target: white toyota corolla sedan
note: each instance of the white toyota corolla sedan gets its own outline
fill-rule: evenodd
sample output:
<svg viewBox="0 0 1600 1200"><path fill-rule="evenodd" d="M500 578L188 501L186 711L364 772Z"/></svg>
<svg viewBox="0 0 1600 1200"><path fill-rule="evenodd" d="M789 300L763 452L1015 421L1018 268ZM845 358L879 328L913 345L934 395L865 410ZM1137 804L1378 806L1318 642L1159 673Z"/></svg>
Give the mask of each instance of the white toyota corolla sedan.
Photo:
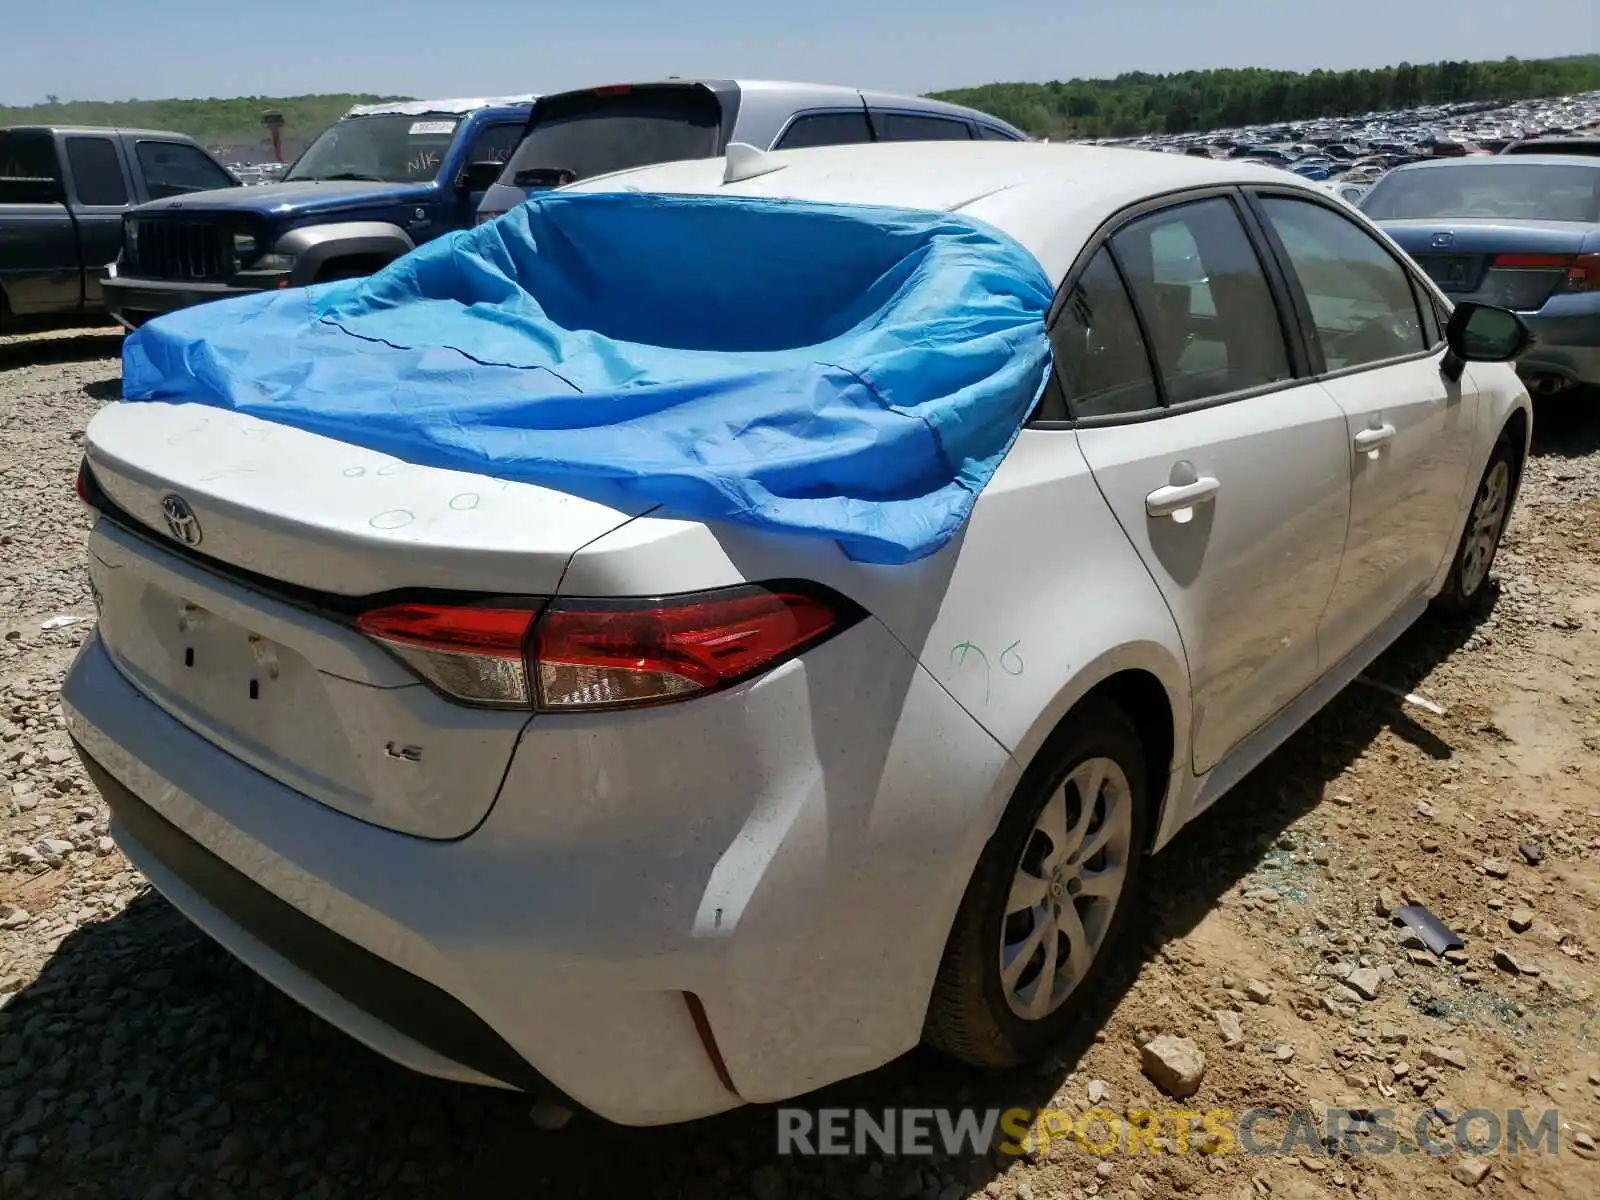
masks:
<svg viewBox="0 0 1600 1200"><path fill-rule="evenodd" d="M1316 185L1232 162L1085 147L942 142L831 148L652 166L563 190L640 197L739 196L959 215L1014 240L1043 270L1051 368L1041 394L958 530L934 552L898 564L860 561L829 539L675 515L416 461L225 406L151 400L110 404L89 425L79 494L97 513L88 556L100 618L63 687L67 722L130 859L179 910L284 992L384 1055L430 1075L536 1092L628 1125L667 1123L790 1097L879 1066L924 1041L974 1065L1017 1065L1058 1040L1133 913L1147 860L1342 689L1433 604L1472 610L1485 587L1530 446L1532 407L1511 366L1528 336L1512 313L1448 302L1383 234Z"/></svg>

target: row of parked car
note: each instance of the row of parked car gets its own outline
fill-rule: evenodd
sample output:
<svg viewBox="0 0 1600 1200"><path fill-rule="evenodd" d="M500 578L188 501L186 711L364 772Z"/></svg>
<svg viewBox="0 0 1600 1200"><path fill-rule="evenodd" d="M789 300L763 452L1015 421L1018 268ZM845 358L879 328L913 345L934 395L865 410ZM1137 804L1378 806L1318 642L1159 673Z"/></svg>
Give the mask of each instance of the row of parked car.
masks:
<svg viewBox="0 0 1600 1200"><path fill-rule="evenodd" d="M1175 135L1098 140L1099 144L1230 159L1246 159L1281 167L1307 179L1328 183L1341 197L1353 201L1393 167L1434 158L1577 151L1600 154L1600 142L1591 131L1600 126L1600 91L1569 96L1521 101L1508 106L1490 102L1467 102L1332 119L1324 119Z"/></svg>
<svg viewBox="0 0 1600 1200"><path fill-rule="evenodd" d="M548 95L404 102L357 107L319 136L277 182L247 188L200 146L182 135L138 130L14 128L0 134L0 325L13 318L108 313L131 329L157 315L211 299L367 275L440 235L500 216L535 192L655 163L720 157L734 142L768 151L867 142L1027 140L1022 132L985 113L925 98L821 85L706 79L669 79ZM1492 110L1466 105L1212 134L1124 141L1129 147L1262 164L1318 181L1380 222L1453 296L1514 308L1530 318L1540 345L1524 357L1522 371L1537 393L1600 380L1600 141L1582 131L1600 118L1600 92ZM1508 134L1498 153L1461 149L1467 133L1491 143L1484 129Z"/></svg>
<svg viewBox="0 0 1600 1200"><path fill-rule="evenodd" d="M226 296L365 275L442 234L507 211L533 191L657 162L720 156L731 142L772 149L905 140L1026 140L1022 132L981 112L929 99L833 86L736 80L671 79L533 96L416 101L357 107L315 139L279 182L248 188L201 146L183 135L155 131L33 127L0 130L0 324L8 317L71 316L106 311L130 329L163 312Z"/></svg>
<svg viewBox="0 0 1600 1200"><path fill-rule="evenodd" d="M1317 182L1373 219L1457 302L1466 300L1508 308L1520 313L1536 340L1518 361L1522 377L1534 394L1550 394L1578 385L1600 384L1600 92L1501 106L1462 104L1348 119L1118 142L1130 148L1258 164Z"/></svg>

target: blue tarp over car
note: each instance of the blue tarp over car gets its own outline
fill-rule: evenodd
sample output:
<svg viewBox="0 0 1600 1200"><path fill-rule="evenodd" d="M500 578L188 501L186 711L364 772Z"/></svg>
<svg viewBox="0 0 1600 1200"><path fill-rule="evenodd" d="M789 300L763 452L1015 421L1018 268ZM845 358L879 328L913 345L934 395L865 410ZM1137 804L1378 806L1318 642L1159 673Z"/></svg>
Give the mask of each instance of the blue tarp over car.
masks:
<svg viewBox="0 0 1600 1200"><path fill-rule="evenodd" d="M538 484L628 510L832 538L855 560L899 564L933 553L957 532L1041 393L1050 357L1043 323L1053 290L1037 259L1003 232L956 214L754 198L547 192L496 221L430 243L369 278L220 301L179 311L146 324L124 342L124 399L209 404L322 434L416 463Z"/></svg>

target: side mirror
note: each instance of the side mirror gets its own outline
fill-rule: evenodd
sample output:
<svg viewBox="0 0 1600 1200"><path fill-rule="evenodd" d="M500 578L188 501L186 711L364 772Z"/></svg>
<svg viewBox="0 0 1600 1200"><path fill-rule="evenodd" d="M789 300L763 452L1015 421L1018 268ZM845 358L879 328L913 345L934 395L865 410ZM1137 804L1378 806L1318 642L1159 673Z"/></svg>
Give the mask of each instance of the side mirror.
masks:
<svg viewBox="0 0 1600 1200"><path fill-rule="evenodd" d="M1525 352L1534 340L1532 332L1520 316L1511 310L1463 300L1456 305L1446 325L1445 336L1448 349L1443 366L1445 374L1453 380L1460 378L1463 365L1469 362L1511 362Z"/></svg>
<svg viewBox="0 0 1600 1200"><path fill-rule="evenodd" d="M505 164L501 162L485 160L471 163L462 169L457 179L456 185L459 190L469 193L485 191L499 179Z"/></svg>

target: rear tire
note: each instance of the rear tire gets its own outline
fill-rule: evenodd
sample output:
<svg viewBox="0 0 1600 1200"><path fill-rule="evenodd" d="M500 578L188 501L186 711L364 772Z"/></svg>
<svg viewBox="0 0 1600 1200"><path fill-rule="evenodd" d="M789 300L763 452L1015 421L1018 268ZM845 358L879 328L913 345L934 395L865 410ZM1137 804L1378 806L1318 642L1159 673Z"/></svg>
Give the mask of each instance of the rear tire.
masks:
<svg viewBox="0 0 1600 1200"><path fill-rule="evenodd" d="M1451 614L1463 614L1477 610L1487 595L1490 572L1511 513L1511 505L1521 470L1521 452L1508 435L1502 434L1494 449L1475 493L1463 532L1445 584L1435 602L1440 611Z"/></svg>
<svg viewBox="0 0 1600 1200"><path fill-rule="evenodd" d="M981 855L957 915L935 983L924 1031L924 1041L954 1058L975 1066L1005 1068L1033 1059L1061 1038L1076 1020L1082 1000L1103 973L1132 909L1149 835L1150 794L1143 751L1133 724L1118 706L1093 699L1076 710L1052 736L1023 777L996 832Z"/></svg>

